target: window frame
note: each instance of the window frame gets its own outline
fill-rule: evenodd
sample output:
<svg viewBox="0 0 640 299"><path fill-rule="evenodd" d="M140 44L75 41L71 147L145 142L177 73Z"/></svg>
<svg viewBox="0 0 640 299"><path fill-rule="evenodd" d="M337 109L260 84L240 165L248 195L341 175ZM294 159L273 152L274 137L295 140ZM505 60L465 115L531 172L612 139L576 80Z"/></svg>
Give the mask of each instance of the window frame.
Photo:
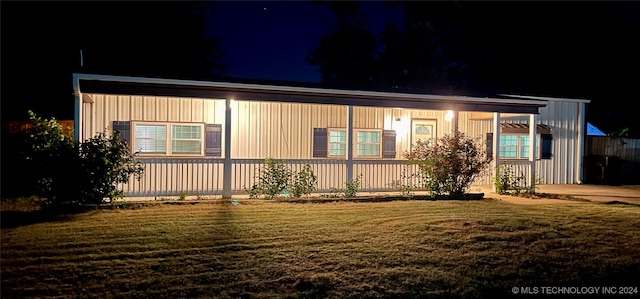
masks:
<svg viewBox="0 0 640 299"><path fill-rule="evenodd" d="M353 147L354 151L353 150L354 154L353 157L361 158L374 159L381 158L382 156L383 146L382 148L383 141L383 137L382 130L380 129L354 129L354 143L355 143ZM378 144L378 155L376 156L366 155L362 156L358 155L358 145L360 144ZM379 135L379 143L363 142L362 143L358 142L358 133L360 132L377 132Z"/></svg>
<svg viewBox="0 0 640 299"><path fill-rule="evenodd" d="M205 123L183 122L170 122L148 121L131 121L131 136L132 140L131 145L133 153L137 152L140 156L149 157L205 157L206 130ZM136 129L137 125L162 125L166 127L166 134L165 138L166 146L166 151L164 154L160 153L150 153L138 152L136 148L136 142L138 138L136 135ZM173 140L200 140L200 152L197 154L182 153L174 154L173 151ZM173 138L173 126L200 126L200 139L195 139Z"/></svg>
<svg viewBox="0 0 640 299"><path fill-rule="evenodd" d="M353 129L353 133L354 135L352 147L353 151L353 158L370 159L379 159L383 157L383 129L368 129L364 128L362 129ZM357 137L359 132L377 132L379 135L379 143L361 143L364 144L378 144L379 152L377 156L360 156L357 151L359 142ZM327 157L346 157L346 150L344 155L331 155L331 144L337 142L331 142L331 131L338 131L345 132L348 130L344 128L327 128ZM348 145L348 135L346 140L343 144Z"/></svg>
<svg viewBox="0 0 640 299"><path fill-rule="evenodd" d="M133 129L132 136L133 134L132 150L137 153L144 156L165 155L169 152L168 137L168 127L166 124L154 123L135 123L131 125L133 125ZM164 138L155 138L137 137L137 125L152 126L159 126L164 127ZM138 140L151 140L155 141L164 140L164 153L156 152L146 152L138 151L138 148L136 148L136 144Z"/></svg>
<svg viewBox="0 0 640 299"><path fill-rule="evenodd" d="M516 151L516 157L504 157L501 153L501 149L503 146L502 142L499 143L498 154L498 158L506 160L528 160L530 157L522 157L522 137L529 137L529 134L519 133L500 133L500 137L505 136L516 136L516 143L515 147ZM541 134L536 133L536 141L534 154L535 156L534 160L540 160L541 158L542 145L541 144ZM532 144L529 140L529 146Z"/></svg>
<svg viewBox="0 0 640 299"><path fill-rule="evenodd" d="M327 157L346 157L347 152L348 150L347 146L348 142L348 136L346 136L346 138L344 142L332 142L331 140L331 132L345 132L345 136L347 131L346 129L336 128L328 128L327 131ZM343 155L332 155L331 152L331 143L336 144L344 144L345 146L345 154Z"/></svg>

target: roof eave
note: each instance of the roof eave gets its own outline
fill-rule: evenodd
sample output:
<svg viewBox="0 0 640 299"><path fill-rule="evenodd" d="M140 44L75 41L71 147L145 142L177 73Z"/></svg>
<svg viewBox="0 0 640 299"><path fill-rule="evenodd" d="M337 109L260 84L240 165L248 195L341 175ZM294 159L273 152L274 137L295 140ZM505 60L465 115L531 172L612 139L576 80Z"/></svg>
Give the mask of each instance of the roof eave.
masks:
<svg viewBox="0 0 640 299"><path fill-rule="evenodd" d="M172 90L172 95L190 97L205 96L209 98L224 98L233 97L237 99L272 100L275 95L278 101L293 102L387 107L473 111L519 113L538 113L538 108L547 106L547 100L539 99L514 99L480 98L461 96L449 96L368 91L358 90L344 90L253 84L151 78L87 74L78 73L73 74L74 82L85 81L99 83L103 88L102 92L116 92L118 87L129 86L135 93L136 87L141 94L151 91L161 93L163 88L167 94ZM109 85L113 86L109 91Z"/></svg>

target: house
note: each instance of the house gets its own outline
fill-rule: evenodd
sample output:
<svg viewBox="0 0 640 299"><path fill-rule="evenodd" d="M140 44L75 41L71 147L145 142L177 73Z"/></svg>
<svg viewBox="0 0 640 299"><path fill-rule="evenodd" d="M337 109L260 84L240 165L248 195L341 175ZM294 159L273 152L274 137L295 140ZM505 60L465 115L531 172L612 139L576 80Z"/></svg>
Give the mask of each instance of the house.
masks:
<svg viewBox="0 0 640 299"><path fill-rule="evenodd" d="M406 164L401 155L418 139L438 138L457 130L486 141L488 151L494 158L493 168L508 163L527 176L529 183L556 184L581 183L584 137L586 131L585 106L589 100L511 95L501 95L490 98L433 95L429 94L327 89L320 88L224 82L210 82L87 74L73 74L75 97L75 139L82 141L103 130L119 130L130 146L131 152L139 152L139 159L145 163L145 174L141 181L132 180L122 186L127 196L155 196L189 194L216 194L225 197L240 193L253 184L256 173L266 157L283 159L294 171L309 163L318 177L318 191L326 191L343 187L345 182L362 174L363 190L375 191L396 190ZM492 174L488 173L477 180L476 184L489 185Z"/></svg>

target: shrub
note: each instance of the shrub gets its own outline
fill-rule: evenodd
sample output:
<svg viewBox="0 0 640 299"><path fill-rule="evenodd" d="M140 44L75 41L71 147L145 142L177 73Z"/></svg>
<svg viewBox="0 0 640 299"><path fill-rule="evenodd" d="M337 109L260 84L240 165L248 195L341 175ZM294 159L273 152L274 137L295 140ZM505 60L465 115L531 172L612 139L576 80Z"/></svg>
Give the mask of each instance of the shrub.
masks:
<svg viewBox="0 0 640 299"><path fill-rule="evenodd" d="M350 181L346 182L346 188L344 191L344 196L348 198L351 198L356 196L358 191L360 190L361 184L361 179L362 175L360 174Z"/></svg>
<svg viewBox="0 0 640 299"><path fill-rule="evenodd" d="M46 206L65 202L80 203L102 203L105 198L112 200L122 196L122 191L118 190L118 184L127 182L132 175L139 179L144 170L141 162L137 162L129 150L125 141L115 132L109 135L105 131L82 143L76 145L71 135L64 134L61 125L53 118L49 120L36 116L34 112L28 111L34 127L28 131L24 149L20 153L26 163L27 174L24 178L37 196L44 198L42 205Z"/></svg>
<svg viewBox="0 0 640 299"><path fill-rule="evenodd" d="M62 126L53 118L49 119L44 119L36 115L32 110L28 111L30 119L33 123L33 127L26 132L24 143L16 145L20 148L21 161L26 171L21 173L25 182L22 187L32 193L28 195L34 195L44 198L43 204L47 205L74 196L74 177L77 164L77 149L72 136L64 134Z"/></svg>
<svg viewBox="0 0 640 299"><path fill-rule="evenodd" d="M317 177L313 172L309 164L305 164L302 170L296 173L290 170L283 160L275 160L272 158L266 158L256 178L257 178L257 183L248 188L245 187L245 191L249 194L250 198L257 198L262 194L268 199L272 199L289 188L293 197L300 197L303 195L308 195L317 189Z"/></svg>
<svg viewBox="0 0 640 299"><path fill-rule="evenodd" d="M486 156L481 147L472 139L466 136L461 132L451 135L446 135L440 138L434 143L418 141L416 144L412 145L409 152L404 153L404 157L407 159L409 164L414 164L418 166L420 172L418 177L422 182L421 184L427 188L432 195L448 194L453 195L457 195L464 194L478 175L485 171L491 162L491 158Z"/></svg>
<svg viewBox="0 0 640 299"><path fill-rule="evenodd" d="M265 195L266 198L271 199L281 193L289 187L291 176L291 172L283 160L276 160L272 158L266 158L263 165L260 169L257 178L258 182L249 189L245 188L245 189L249 194L251 198L256 198L260 195Z"/></svg>
<svg viewBox="0 0 640 299"><path fill-rule="evenodd" d="M291 192L292 196L296 197L300 197L304 195L308 195L315 191L317 186L317 178L311 168L310 164L305 164L302 170L293 176L291 183Z"/></svg>
<svg viewBox="0 0 640 299"><path fill-rule="evenodd" d="M496 193L501 194L507 194L513 192L517 194L528 187L522 185L526 185L526 178L524 174L516 175L511 165L499 165L497 168L496 177L493 178L493 182L496 188Z"/></svg>
<svg viewBox="0 0 640 299"><path fill-rule="evenodd" d="M131 153L125 141L120 136L118 130L109 136L105 130L90 139L80 144L80 170L80 201L84 203L102 203L106 197L111 202L115 199L123 196L123 192L118 189L118 184L128 182L131 176L139 180L144 171L143 164L135 159L135 155Z"/></svg>
<svg viewBox="0 0 640 299"><path fill-rule="evenodd" d="M337 198L339 193L341 197L352 198L356 196L359 191L361 187L361 180L362 174L361 174L351 180L345 182L345 189L339 188L332 188L329 195L324 195L324 197Z"/></svg>

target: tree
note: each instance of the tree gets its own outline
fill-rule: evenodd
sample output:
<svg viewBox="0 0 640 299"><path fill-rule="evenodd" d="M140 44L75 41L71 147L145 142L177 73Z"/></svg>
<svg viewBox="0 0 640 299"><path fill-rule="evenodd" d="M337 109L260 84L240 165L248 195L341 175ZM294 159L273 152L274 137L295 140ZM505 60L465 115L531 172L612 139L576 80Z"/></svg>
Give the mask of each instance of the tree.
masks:
<svg viewBox="0 0 640 299"><path fill-rule="evenodd" d="M45 205L73 197L73 184L77 161L77 151L71 135L64 134L62 126L53 118L49 119L41 118L32 111L27 111L33 126L23 135L26 139L18 140L12 145L19 149L16 156L11 157L18 169L12 176L18 176L19 182L14 182L19 186L9 186L8 190L14 188L12 195L35 195L45 199ZM21 187L23 190L14 190Z"/></svg>
<svg viewBox="0 0 640 299"><path fill-rule="evenodd" d="M335 27L331 34L324 35L318 47L314 49L309 53L307 61L312 65L317 67L322 76L322 82L330 87L347 88L361 88L374 86L376 69L376 58L377 44L373 33L365 27L365 17L358 13L359 2L350 1L348 2L320 2L320 4L333 10L336 16L336 22Z"/></svg>
<svg viewBox="0 0 640 299"><path fill-rule="evenodd" d="M333 10L336 16L336 29L330 34L324 35L319 46L311 51L308 62L317 67L322 76L323 82L334 87L374 87L384 89L398 88L428 90L435 93L457 93L466 91L479 86L470 84L473 72L483 71L477 62L487 60L473 43L481 40L481 34L470 34L478 24L484 24L477 15L481 13L453 3L412 2L390 3L391 7L401 5L405 6L405 19L403 28L390 24L386 24L386 29L377 36L365 27L365 16L358 13L359 2L319 2ZM475 17L479 23L473 24L470 17ZM487 78L485 74L476 78Z"/></svg>
<svg viewBox="0 0 640 299"><path fill-rule="evenodd" d="M84 36L76 46L83 50L85 71L90 72L142 76L164 77L180 79L189 79L212 80L224 72L225 66L219 62L224 53L218 44L218 37L208 37L204 21L206 6L198 2L102 2L87 4L85 13L78 15L85 20L80 21L83 25ZM111 21L96 22L97 15L108 17Z"/></svg>

